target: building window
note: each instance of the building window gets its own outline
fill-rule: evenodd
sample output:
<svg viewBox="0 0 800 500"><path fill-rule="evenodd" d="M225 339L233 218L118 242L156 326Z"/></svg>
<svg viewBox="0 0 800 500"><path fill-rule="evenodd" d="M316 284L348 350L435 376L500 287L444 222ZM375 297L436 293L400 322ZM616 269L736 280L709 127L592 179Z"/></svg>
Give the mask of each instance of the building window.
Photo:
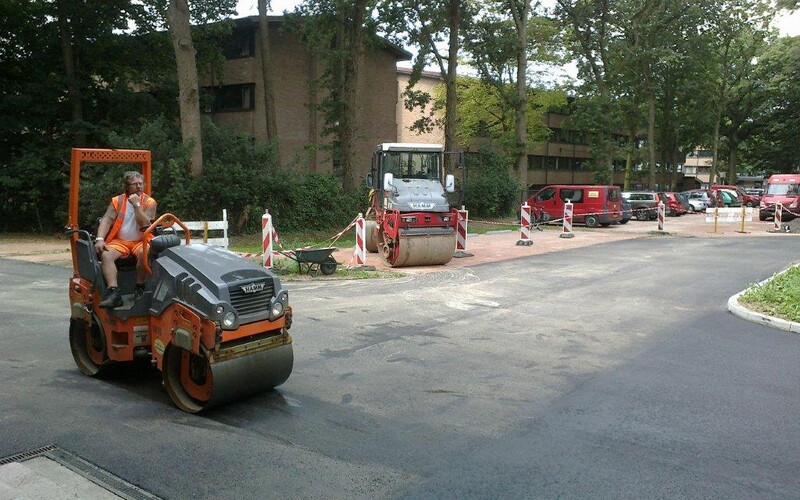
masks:
<svg viewBox="0 0 800 500"><path fill-rule="evenodd" d="M205 103L202 108L204 112L222 112L245 111L254 110L254 84L241 84L212 87L204 87L203 91L206 95L203 101Z"/></svg>
<svg viewBox="0 0 800 500"><path fill-rule="evenodd" d="M250 30L248 31L237 31L233 33L223 45L223 53L226 59L234 59L254 57L255 53L255 31Z"/></svg>

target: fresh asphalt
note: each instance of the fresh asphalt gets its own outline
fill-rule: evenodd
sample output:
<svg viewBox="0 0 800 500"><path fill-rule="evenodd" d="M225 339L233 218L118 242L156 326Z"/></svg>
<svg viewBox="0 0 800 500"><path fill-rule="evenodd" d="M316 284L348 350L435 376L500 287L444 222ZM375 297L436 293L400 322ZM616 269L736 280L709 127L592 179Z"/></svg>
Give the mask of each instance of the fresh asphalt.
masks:
<svg viewBox="0 0 800 500"><path fill-rule="evenodd" d="M800 491L800 336L745 321L727 311L728 297L784 268L797 257L795 241L758 237L736 240L662 236L617 242L489 264L384 280L288 282L294 310L295 370L287 382L277 390L198 415L183 414L171 404L154 369L139 364L102 381L80 375L69 353L67 286L70 269L0 259L0 408L0 458L52 444L79 456L156 495L171 498L797 498Z"/></svg>

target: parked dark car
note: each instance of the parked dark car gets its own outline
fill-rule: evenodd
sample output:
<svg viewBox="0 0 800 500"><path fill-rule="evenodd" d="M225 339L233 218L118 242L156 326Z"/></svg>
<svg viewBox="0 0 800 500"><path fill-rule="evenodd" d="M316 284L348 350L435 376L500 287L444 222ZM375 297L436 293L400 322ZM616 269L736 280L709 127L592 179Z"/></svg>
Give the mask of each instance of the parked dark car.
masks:
<svg viewBox="0 0 800 500"><path fill-rule="evenodd" d="M687 213L691 213L695 211L694 208L689 202L688 196L684 193L680 192L676 194L678 199L683 206Z"/></svg>
<svg viewBox="0 0 800 500"><path fill-rule="evenodd" d="M659 199L657 192L645 191L634 191L632 192L623 192L622 197L627 199L630 203L633 214L637 220L654 220L658 217L657 210Z"/></svg>
<svg viewBox="0 0 800 500"><path fill-rule="evenodd" d="M633 216L633 211L632 211L630 202L626 198L622 197L621 200L621 205L622 217L618 224L625 224L629 222Z"/></svg>

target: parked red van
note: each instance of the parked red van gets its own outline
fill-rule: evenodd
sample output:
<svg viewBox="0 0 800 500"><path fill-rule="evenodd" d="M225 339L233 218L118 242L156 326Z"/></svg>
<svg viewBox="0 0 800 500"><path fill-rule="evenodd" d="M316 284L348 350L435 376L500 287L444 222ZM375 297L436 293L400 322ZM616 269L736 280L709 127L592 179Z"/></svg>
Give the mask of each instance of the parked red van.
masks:
<svg viewBox="0 0 800 500"><path fill-rule="evenodd" d="M619 187L611 185L548 185L529 197L527 202L532 208L533 219L539 222L545 222L552 219L563 219L565 201L570 200L573 204L573 223L584 223L587 227L608 226L622 219L621 204L621 192Z"/></svg>
<svg viewBox="0 0 800 500"><path fill-rule="evenodd" d="M782 215L782 221L788 221L794 219L800 210L798 210L798 186L800 186L800 174L775 174L770 176L760 202L759 219L763 221L774 218L775 206L779 201L783 206Z"/></svg>

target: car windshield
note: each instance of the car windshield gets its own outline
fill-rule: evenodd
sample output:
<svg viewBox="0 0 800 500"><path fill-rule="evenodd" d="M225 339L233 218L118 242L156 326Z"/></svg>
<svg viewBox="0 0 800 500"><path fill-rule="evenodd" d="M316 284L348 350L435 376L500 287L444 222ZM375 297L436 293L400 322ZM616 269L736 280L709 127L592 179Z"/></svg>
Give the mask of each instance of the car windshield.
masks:
<svg viewBox="0 0 800 500"><path fill-rule="evenodd" d="M440 154L433 152L399 152L391 151L385 154L384 165L384 172L391 172L395 177L402 178L411 178L436 180L439 178L440 160Z"/></svg>
<svg viewBox="0 0 800 500"><path fill-rule="evenodd" d="M766 190L765 195L776 196L798 196L798 184L775 184L769 184Z"/></svg>

